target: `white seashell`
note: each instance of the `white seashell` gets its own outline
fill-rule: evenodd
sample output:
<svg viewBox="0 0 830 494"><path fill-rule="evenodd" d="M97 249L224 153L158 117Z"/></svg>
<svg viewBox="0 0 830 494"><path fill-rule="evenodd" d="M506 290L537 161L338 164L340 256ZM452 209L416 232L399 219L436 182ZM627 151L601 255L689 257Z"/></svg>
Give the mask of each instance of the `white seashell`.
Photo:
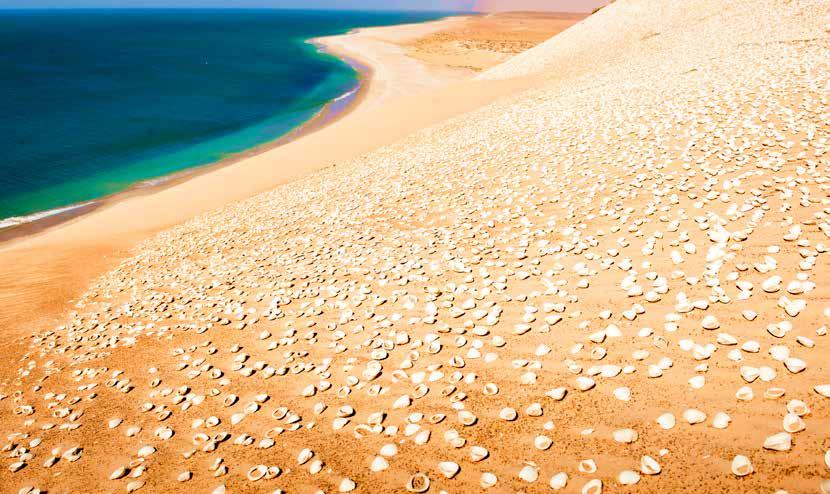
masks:
<svg viewBox="0 0 830 494"><path fill-rule="evenodd" d="M770 382L775 379L777 374L775 370L767 366L762 366L759 370L759 376L762 381L766 382Z"/></svg>
<svg viewBox="0 0 830 494"><path fill-rule="evenodd" d="M438 466L439 470L446 478L450 479L454 477L460 471L460 467L457 463L448 461L443 461L445 462L440 462Z"/></svg>
<svg viewBox="0 0 830 494"><path fill-rule="evenodd" d="M742 386L736 393L736 399L743 401L751 401L754 397L754 393L751 388L747 386Z"/></svg>
<svg viewBox="0 0 830 494"><path fill-rule="evenodd" d="M775 387L769 388L764 392L764 397L768 399L775 399L783 397L786 393L786 390L784 388Z"/></svg>
<svg viewBox="0 0 830 494"><path fill-rule="evenodd" d="M409 492L420 493L426 492L429 488L430 484L430 480L425 474L421 473L417 473L409 479L407 483L406 488Z"/></svg>
<svg viewBox="0 0 830 494"><path fill-rule="evenodd" d="M786 406L787 410L791 413L797 415L801 417L810 413L810 410L806 403L800 400L794 399L788 402Z"/></svg>
<svg viewBox="0 0 830 494"><path fill-rule="evenodd" d="M67 450L62 454L62 458L69 462L75 462L81 457L83 449L79 447L72 447Z"/></svg>
<svg viewBox="0 0 830 494"><path fill-rule="evenodd" d="M640 470L643 474L650 475L658 475L661 471L661 466L653 457L646 455L641 458Z"/></svg>
<svg viewBox="0 0 830 494"><path fill-rule="evenodd" d="M429 441L431 433L427 428L417 433L414 437L413 442L418 445L424 445Z"/></svg>
<svg viewBox="0 0 830 494"><path fill-rule="evenodd" d="M726 429L731 421L731 417L727 414L723 412L718 412L714 417L712 421L713 427L717 429Z"/></svg>
<svg viewBox="0 0 830 494"><path fill-rule="evenodd" d="M740 369L741 376L746 382L751 383L757 379L760 375L760 370L754 367L748 366L742 366Z"/></svg>
<svg viewBox="0 0 830 494"><path fill-rule="evenodd" d="M534 417L538 417L543 415L543 409L539 403L534 403L529 405L525 411L528 416Z"/></svg>
<svg viewBox="0 0 830 494"><path fill-rule="evenodd" d="M703 376L698 375L691 378L688 381L691 388L696 389L701 389L705 384L705 377Z"/></svg>
<svg viewBox="0 0 830 494"><path fill-rule="evenodd" d="M373 472L380 472L385 470L389 468L389 463L384 457L380 456L376 456L373 460L370 466L370 470Z"/></svg>
<svg viewBox="0 0 830 494"><path fill-rule="evenodd" d="M394 457L398 452L398 447L392 443L388 443L381 447L379 452L381 456L388 457Z"/></svg>
<svg viewBox="0 0 830 494"><path fill-rule="evenodd" d="M487 458L489 454L488 450L483 447L479 446L472 446L470 449L470 457L473 462L478 462L483 460Z"/></svg>
<svg viewBox="0 0 830 494"><path fill-rule="evenodd" d="M122 419L118 418L114 418L108 421L108 426L111 430L117 427L122 423Z"/></svg>
<svg viewBox="0 0 830 494"><path fill-rule="evenodd" d="M538 468L534 465L526 465L519 471L518 477L522 480L530 483L535 482L538 478Z"/></svg>
<svg viewBox="0 0 830 494"><path fill-rule="evenodd" d="M803 360L796 358L790 357L792 358L787 358L784 362L786 368L792 373L799 373L805 370L807 365Z"/></svg>
<svg viewBox="0 0 830 494"><path fill-rule="evenodd" d="M622 485L632 485L637 484L640 480L641 476L638 472L630 470L623 470L618 476L618 482Z"/></svg>
<svg viewBox="0 0 830 494"><path fill-rule="evenodd" d="M827 467L828 468L830 468L830 450L829 448L825 454L824 460Z"/></svg>
<svg viewBox="0 0 830 494"><path fill-rule="evenodd" d="M461 410L458 414L459 422L466 426L470 426L474 425L477 421L477 417L469 411L465 410Z"/></svg>
<svg viewBox="0 0 830 494"><path fill-rule="evenodd" d="M783 432L767 437L765 440L763 446L765 449L777 451L789 451L792 446L792 437L788 432Z"/></svg>
<svg viewBox="0 0 830 494"><path fill-rule="evenodd" d="M483 392L485 396L493 396L497 394L498 394L499 390L498 386L494 383L488 383L484 385L484 390Z"/></svg>
<svg viewBox="0 0 830 494"><path fill-rule="evenodd" d="M568 482L568 476L565 472L561 472L552 476L549 482L549 486L554 490L560 490L566 487Z"/></svg>
<svg viewBox="0 0 830 494"><path fill-rule="evenodd" d="M657 418L656 421L660 427L666 430L672 429L676 424L676 420L674 415L670 413L664 413Z"/></svg>
<svg viewBox="0 0 830 494"><path fill-rule="evenodd" d="M683 418L691 425L697 424L706 421L706 414L699 410L695 409L688 409L683 412Z"/></svg>
<svg viewBox="0 0 830 494"><path fill-rule="evenodd" d="M563 400L567 393L567 389L563 387L558 388L554 388L544 394L557 402ZM830 386L828 386L828 391L830 394Z"/></svg>
<svg viewBox="0 0 830 494"><path fill-rule="evenodd" d="M618 387L613 392L615 398L621 401L626 402L630 401L631 397L631 393L630 388L626 387Z"/></svg>
<svg viewBox="0 0 830 494"><path fill-rule="evenodd" d="M314 452L308 448L304 448L299 454L297 458L298 465L302 465L306 463L314 456Z"/></svg>
<svg viewBox="0 0 830 494"><path fill-rule="evenodd" d="M263 478L268 472L267 466L261 465L257 465L248 470L247 474L247 478L252 481L257 481Z"/></svg>
<svg viewBox="0 0 830 494"><path fill-rule="evenodd" d="M596 472L597 468L595 461L591 459L581 460L578 466L579 472L585 473L592 474Z"/></svg>
<svg viewBox="0 0 830 494"><path fill-rule="evenodd" d="M754 469L749 459L745 456L741 455L736 455L731 464L731 470L733 474L739 477L747 476L752 473Z"/></svg>
<svg viewBox="0 0 830 494"><path fill-rule="evenodd" d="M814 387L814 391L820 395L826 398L830 398L830 384L825 384L827 385L819 385Z"/></svg>
<svg viewBox="0 0 830 494"><path fill-rule="evenodd" d="M618 366L614 365L602 365L600 375L603 377L616 377L622 372L622 368Z"/></svg>
<svg viewBox="0 0 830 494"><path fill-rule="evenodd" d="M633 443L638 439L638 435L636 431L627 427L626 429L620 429L613 432L613 437L616 442L623 443Z"/></svg>
<svg viewBox="0 0 830 494"><path fill-rule="evenodd" d="M480 481L480 485L483 489L487 489L492 487L496 485L498 480L495 474L488 472L482 474Z"/></svg>
<svg viewBox="0 0 830 494"><path fill-rule="evenodd" d="M779 290L782 279L780 276L773 276L769 278L762 282L761 286L764 291L768 293L773 293Z"/></svg>
<svg viewBox="0 0 830 494"><path fill-rule="evenodd" d="M785 431L791 433L795 433L800 432L806 429L806 424L802 418L795 414L791 413L787 413L783 420L783 427Z"/></svg>
<svg viewBox="0 0 830 494"><path fill-rule="evenodd" d="M515 409L508 407L502 409L499 413L499 418L506 421L512 421L516 419L518 415Z"/></svg>
<svg viewBox="0 0 830 494"><path fill-rule="evenodd" d="M592 479L585 484L581 490L582 494L601 494L603 485L601 479Z"/></svg>
<svg viewBox="0 0 830 494"><path fill-rule="evenodd" d="M396 409L405 408L411 405L411 398L407 395L404 395L400 397L393 403L393 408Z"/></svg>
<svg viewBox="0 0 830 494"><path fill-rule="evenodd" d="M141 458L145 458L148 457L156 452L156 449L152 446L148 446L141 447L138 451L137 456Z"/></svg>
<svg viewBox="0 0 830 494"><path fill-rule="evenodd" d="M576 378L576 387L581 391L587 391L593 388L596 384L594 380L587 377L581 376Z"/></svg>
<svg viewBox="0 0 830 494"><path fill-rule="evenodd" d="M741 346L742 350L747 352L750 353L758 353L760 350L760 344L756 341L751 340L746 342Z"/></svg>
<svg viewBox="0 0 830 494"><path fill-rule="evenodd" d="M324 464L322 461L318 460L314 460L310 463L309 468L309 474L310 472L313 476L314 475L322 471Z"/></svg>
<svg viewBox="0 0 830 494"><path fill-rule="evenodd" d="M536 449L544 451L550 448L553 443L552 439L544 435L540 435L535 437L534 441L534 445Z"/></svg>
<svg viewBox="0 0 830 494"><path fill-rule="evenodd" d="M115 480L120 479L127 475L128 471L128 469L122 466L120 467L119 467L110 474L109 479L111 480Z"/></svg>
<svg viewBox="0 0 830 494"><path fill-rule="evenodd" d="M213 490L211 494L226 494L226 486L224 485L219 485Z"/></svg>
<svg viewBox="0 0 830 494"><path fill-rule="evenodd" d="M171 439L175 433L174 430L168 427L162 427L157 429L155 433L156 436L165 441Z"/></svg>
<svg viewBox="0 0 830 494"><path fill-rule="evenodd" d="M127 484L126 489L128 493L131 493L136 491L140 489L144 486L144 482L142 481L132 481Z"/></svg>
<svg viewBox="0 0 830 494"><path fill-rule="evenodd" d="M344 492L349 492L353 491L356 487L356 483L352 480L348 478L344 478L341 482L339 486L339 492L346 493Z"/></svg>
<svg viewBox="0 0 830 494"><path fill-rule="evenodd" d="M190 480L192 477L192 473L189 471L185 471L180 473L177 477L177 481L181 482L185 482Z"/></svg>
<svg viewBox="0 0 830 494"><path fill-rule="evenodd" d="M714 330L720 328L720 324L718 320L714 315L708 315L702 320L701 324L704 329L710 330Z"/></svg>

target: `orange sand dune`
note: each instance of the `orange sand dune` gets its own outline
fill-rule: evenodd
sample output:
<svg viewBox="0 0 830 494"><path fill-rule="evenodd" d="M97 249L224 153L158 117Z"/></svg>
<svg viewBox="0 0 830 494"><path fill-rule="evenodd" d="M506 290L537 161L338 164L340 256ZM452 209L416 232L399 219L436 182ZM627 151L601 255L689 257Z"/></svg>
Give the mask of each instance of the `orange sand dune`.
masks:
<svg viewBox="0 0 830 494"><path fill-rule="evenodd" d="M810 493L830 494L830 120L830 3L824 0L619 0L559 34L493 67L467 71L432 61L413 62L419 43L396 30L366 31L328 41L332 48L373 63L377 84L350 115L301 139L147 196L131 197L0 251L3 319L19 326L0 348L0 492L300 492L347 492ZM76 303L49 324L37 323L15 303L37 293L59 305L48 289L61 265L92 266L103 253L129 247L98 276L77 277ZM453 20L417 37L439 36L439 48L471 49L447 33Z"/></svg>

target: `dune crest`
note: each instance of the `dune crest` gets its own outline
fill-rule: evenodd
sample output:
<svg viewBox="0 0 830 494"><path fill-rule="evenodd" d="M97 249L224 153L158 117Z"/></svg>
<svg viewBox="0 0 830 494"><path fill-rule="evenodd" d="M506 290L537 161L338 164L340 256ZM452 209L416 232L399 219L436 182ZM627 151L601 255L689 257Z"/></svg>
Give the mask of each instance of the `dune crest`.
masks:
<svg viewBox="0 0 830 494"><path fill-rule="evenodd" d="M480 75L480 79L503 79L544 72L553 78L566 79L583 75L616 77L622 82L651 81L652 71L661 66L668 77L696 63L708 64L710 60L732 56L747 43L768 43L822 37L827 21L828 4L820 0L763 0L759 1L745 0L692 0L681 2L662 0L615 0L580 23L547 41Z"/></svg>

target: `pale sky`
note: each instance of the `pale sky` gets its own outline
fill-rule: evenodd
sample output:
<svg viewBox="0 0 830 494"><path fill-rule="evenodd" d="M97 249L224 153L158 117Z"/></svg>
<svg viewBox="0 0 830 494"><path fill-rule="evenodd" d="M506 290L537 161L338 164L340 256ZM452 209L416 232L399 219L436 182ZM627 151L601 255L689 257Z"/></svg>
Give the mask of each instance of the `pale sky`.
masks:
<svg viewBox="0 0 830 494"><path fill-rule="evenodd" d="M540 10L574 12L587 12L608 0L0 0L0 8L111 8L115 7L126 8L202 7L219 8L293 8L397 10L469 11L474 10Z"/></svg>

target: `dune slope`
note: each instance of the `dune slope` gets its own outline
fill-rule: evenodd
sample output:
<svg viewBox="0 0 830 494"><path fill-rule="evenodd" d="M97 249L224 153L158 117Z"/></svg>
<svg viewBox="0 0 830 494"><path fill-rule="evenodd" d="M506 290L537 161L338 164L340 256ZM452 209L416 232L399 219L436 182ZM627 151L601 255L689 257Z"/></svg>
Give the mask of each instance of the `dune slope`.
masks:
<svg viewBox="0 0 830 494"><path fill-rule="evenodd" d="M719 492L830 492L830 404L828 223L829 7L826 2L760 0L724 2L649 0L619 0L544 44L480 75L485 80L544 73L544 84L428 129L347 163L202 216L160 234L92 286L63 326L37 333L13 364L16 374L0 386L0 425L5 449L0 485L12 493L27 485L51 491L175 491L184 487L198 491L395 492L442 491L546 492L556 485L575 492Z"/></svg>

